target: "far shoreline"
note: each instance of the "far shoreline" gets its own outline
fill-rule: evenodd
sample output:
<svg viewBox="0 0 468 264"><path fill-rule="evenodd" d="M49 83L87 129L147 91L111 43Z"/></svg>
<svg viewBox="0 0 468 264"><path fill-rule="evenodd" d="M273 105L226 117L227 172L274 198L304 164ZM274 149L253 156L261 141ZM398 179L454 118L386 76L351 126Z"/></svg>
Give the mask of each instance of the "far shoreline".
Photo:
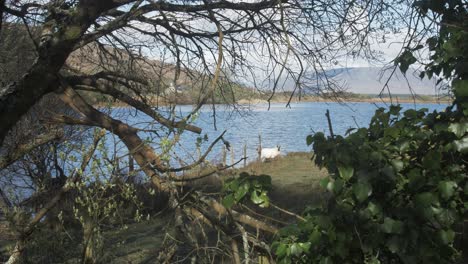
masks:
<svg viewBox="0 0 468 264"><path fill-rule="evenodd" d="M453 101L449 99L433 99L429 100L417 99L401 98L397 97L389 98L326 98L314 97L310 98L303 98L300 100L296 99L292 100L280 98L270 100L270 103L289 103L287 102L296 103L321 103L325 102L330 103L385 103L398 104L402 103L421 104L451 104ZM267 100L257 99L246 100L246 99L237 100L237 104L268 104L269 102Z"/></svg>
<svg viewBox="0 0 468 264"><path fill-rule="evenodd" d="M257 98L253 99L241 99L233 103L224 102L226 103L216 102L215 105L226 105L231 104L244 105L275 104L281 103L285 104L290 103L363 103L373 103L398 104L402 103L409 104L450 104L454 101L448 98L435 99L435 98L428 99L412 98L405 96L402 98L398 96L381 98L380 97L370 98L362 98L354 97L344 98L342 97L326 98L314 96L307 96L300 99L294 97L291 101L289 97L282 96L279 98L277 97L270 100ZM171 103L160 100L149 100L149 104L154 107L161 107L173 105L177 105L186 106L195 105L195 103L189 102L175 102ZM108 107L129 108L132 107L122 102L103 103L102 102L93 104L97 107ZM207 101L206 105L211 105L213 104ZM155 101L157 103L151 103Z"/></svg>

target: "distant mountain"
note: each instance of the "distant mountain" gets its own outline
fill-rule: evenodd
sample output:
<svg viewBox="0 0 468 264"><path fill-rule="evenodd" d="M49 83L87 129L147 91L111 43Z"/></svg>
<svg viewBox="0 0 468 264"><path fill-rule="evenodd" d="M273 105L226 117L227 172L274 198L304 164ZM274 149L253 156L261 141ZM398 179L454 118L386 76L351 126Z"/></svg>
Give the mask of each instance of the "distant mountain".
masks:
<svg viewBox="0 0 468 264"><path fill-rule="evenodd" d="M361 67L357 68L339 68L325 71L325 74L344 87L349 92L360 94L379 94L392 71L391 70L385 70L380 67ZM419 77L419 72L414 69L410 68L406 74L406 79L399 69L396 70L389 82L388 85L392 94L411 94L409 85L414 93L421 95L433 95L437 94L436 85L436 80L425 78L421 80ZM290 80L286 80L286 82L282 81L278 83L284 83L284 90L291 90L294 85L294 81Z"/></svg>
<svg viewBox="0 0 468 264"><path fill-rule="evenodd" d="M362 68L351 68L335 69L333 74L337 80L342 81L349 92L364 94L375 94L379 93L390 76L392 71L390 70L384 70L378 67L364 67ZM423 79L419 78L419 71L410 68L406 74L406 78L398 68L388 82L391 93L396 94L411 94L410 87L414 93L423 95L433 95L437 93L436 86L436 80L434 79L429 80L427 77Z"/></svg>

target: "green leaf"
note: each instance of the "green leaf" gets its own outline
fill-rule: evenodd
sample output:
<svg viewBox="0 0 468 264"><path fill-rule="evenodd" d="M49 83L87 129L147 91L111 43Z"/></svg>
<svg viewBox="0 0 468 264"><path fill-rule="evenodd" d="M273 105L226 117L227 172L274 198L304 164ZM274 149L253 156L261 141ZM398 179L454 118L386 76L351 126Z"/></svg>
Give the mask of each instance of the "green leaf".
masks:
<svg viewBox="0 0 468 264"><path fill-rule="evenodd" d="M236 201L239 201L244 198L247 193L249 190L250 186L249 182L245 182L239 186L235 192L234 197Z"/></svg>
<svg viewBox="0 0 468 264"><path fill-rule="evenodd" d="M456 150L461 153L468 153L468 137L461 138L463 139L453 141L453 143L455 147Z"/></svg>
<svg viewBox="0 0 468 264"><path fill-rule="evenodd" d="M339 166L338 169L340 177L346 181L347 181L353 176L354 172L354 168L350 166Z"/></svg>
<svg viewBox="0 0 468 264"><path fill-rule="evenodd" d="M320 260L319 264L333 264L333 260L329 257L324 257Z"/></svg>
<svg viewBox="0 0 468 264"><path fill-rule="evenodd" d="M385 128L384 135L385 137L398 138L398 137L400 134L400 129L399 129L395 127L390 127L386 129Z"/></svg>
<svg viewBox="0 0 468 264"><path fill-rule="evenodd" d="M369 183L365 182L359 182L353 185L353 190L354 194L359 202L362 202L368 198L372 193L372 187Z"/></svg>
<svg viewBox="0 0 468 264"><path fill-rule="evenodd" d="M293 243L290 247L290 254L297 257L301 255L303 251L302 249L297 243Z"/></svg>
<svg viewBox="0 0 468 264"><path fill-rule="evenodd" d="M313 142L313 136L312 135L308 135L306 138L306 142L309 147Z"/></svg>
<svg viewBox="0 0 468 264"><path fill-rule="evenodd" d="M400 249L400 242L398 238L398 236L392 236L386 243L387 248L393 253L397 253Z"/></svg>
<svg viewBox="0 0 468 264"><path fill-rule="evenodd" d="M380 215L382 210L381 210L380 206L379 206L376 204L372 202L369 202L367 209L371 214L372 216L376 216Z"/></svg>
<svg viewBox="0 0 468 264"><path fill-rule="evenodd" d="M391 105L389 109L389 113L392 115L396 116L399 115L400 112L402 108L400 105Z"/></svg>
<svg viewBox="0 0 468 264"><path fill-rule="evenodd" d="M234 196L232 194L228 194L230 195L225 196L222 201L222 203L226 208L230 208L234 205L235 201Z"/></svg>
<svg viewBox="0 0 468 264"><path fill-rule="evenodd" d="M262 191L261 196L260 194L260 199L263 201L259 206L263 208L269 207L269 197L267 195L266 191Z"/></svg>
<svg viewBox="0 0 468 264"><path fill-rule="evenodd" d="M448 130L453 133L458 137L456 138L460 138L464 136L467 131L468 133L468 123L464 122L462 123L453 123L449 125Z"/></svg>
<svg viewBox="0 0 468 264"><path fill-rule="evenodd" d="M441 239L442 243L446 244L450 244L453 243L455 236L455 232L452 230L439 230L438 235L439 233L439 238Z"/></svg>
<svg viewBox="0 0 468 264"><path fill-rule="evenodd" d="M436 198L432 193L428 192L423 192L425 193L421 193L415 196L415 200L418 206L423 207L428 207L430 206L438 200Z"/></svg>
<svg viewBox="0 0 468 264"><path fill-rule="evenodd" d="M417 61L416 59L410 50L406 50L395 60L395 64L399 66L400 70L404 73L408 70L409 66Z"/></svg>
<svg viewBox="0 0 468 264"><path fill-rule="evenodd" d="M382 231L385 233L390 233L401 234L403 230L403 222L396 220L391 219L393 218L386 217L384 218L384 222L381 226Z"/></svg>
<svg viewBox="0 0 468 264"><path fill-rule="evenodd" d="M328 182L327 186L327 190L336 194L339 193L344 185L344 184L343 180L339 179L334 180L336 181L332 181Z"/></svg>
<svg viewBox="0 0 468 264"><path fill-rule="evenodd" d="M468 97L468 80L455 80L452 82L452 86L454 90L456 97Z"/></svg>
<svg viewBox="0 0 468 264"><path fill-rule="evenodd" d="M402 160L394 159L391 162L391 163L396 172L400 172L404 168L404 164Z"/></svg>
<svg viewBox="0 0 468 264"><path fill-rule="evenodd" d="M324 178L320 180L320 186L325 189L327 188L330 181L330 178L326 177L328 178Z"/></svg>
<svg viewBox="0 0 468 264"><path fill-rule="evenodd" d="M285 255L287 250L287 246L285 244L281 243L276 249L276 255L280 257Z"/></svg>
<svg viewBox="0 0 468 264"><path fill-rule="evenodd" d="M262 203L264 202L262 198L258 195L258 191L253 191L251 194L251 200L254 204L258 204L257 205Z"/></svg>
<svg viewBox="0 0 468 264"><path fill-rule="evenodd" d="M417 118L418 113L417 111L413 109L410 109L404 112L404 116L409 119L413 119Z"/></svg>
<svg viewBox="0 0 468 264"><path fill-rule="evenodd" d="M305 253L309 253L311 245L311 242L307 242L303 243L298 243L298 244L302 249Z"/></svg>
<svg viewBox="0 0 468 264"><path fill-rule="evenodd" d="M457 186L457 185L455 182L451 181L443 181L438 184L438 188L441 195L443 199L449 199L454 193Z"/></svg>
<svg viewBox="0 0 468 264"><path fill-rule="evenodd" d="M312 246L313 244L314 246L319 244L321 240L321 235L320 231L317 230L317 229L313 229L315 230L309 235L308 239Z"/></svg>

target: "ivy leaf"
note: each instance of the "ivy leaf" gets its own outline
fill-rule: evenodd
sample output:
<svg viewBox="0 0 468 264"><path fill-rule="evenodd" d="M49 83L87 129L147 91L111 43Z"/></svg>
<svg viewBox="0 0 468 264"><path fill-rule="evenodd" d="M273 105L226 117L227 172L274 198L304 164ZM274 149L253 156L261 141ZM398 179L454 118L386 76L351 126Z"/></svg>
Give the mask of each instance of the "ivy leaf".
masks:
<svg viewBox="0 0 468 264"><path fill-rule="evenodd" d="M444 244L449 244L453 243L455 236L455 232L452 230L441 230L438 232L439 236L439 237Z"/></svg>
<svg viewBox="0 0 468 264"><path fill-rule="evenodd" d="M447 200L448 199L453 195L457 186L457 185L455 182L451 181L443 181L438 184L438 188L440 193L442 197L443 198Z"/></svg>
<svg viewBox="0 0 468 264"><path fill-rule="evenodd" d="M325 257L321 259L319 263L320 264L333 264L333 262L331 258L329 257Z"/></svg>
<svg viewBox="0 0 468 264"><path fill-rule="evenodd" d="M458 137L456 138L460 138L464 136L467 131L468 133L468 123L464 122L465 123L453 123L449 125L448 130L453 133Z"/></svg>
<svg viewBox="0 0 468 264"><path fill-rule="evenodd" d="M389 240L387 241L386 245L389 250L393 253L395 253L399 251L400 249L400 242L398 238L398 236L394 236Z"/></svg>
<svg viewBox="0 0 468 264"><path fill-rule="evenodd" d="M230 208L234 205L235 201L234 196L232 194L228 194L230 195L225 196L222 201L222 203L226 208Z"/></svg>
<svg viewBox="0 0 468 264"><path fill-rule="evenodd" d="M431 193L429 192L423 192L425 193L421 193L415 196L415 200L418 206L422 207L423 208L428 207L437 201L436 197Z"/></svg>
<svg viewBox="0 0 468 264"><path fill-rule="evenodd" d="M315 230L309 235L308 239L312 246L313 244L314 246L319 244L321 237L321 233L317 229L313 229Z"/></svg>
<svg viewBox="0 0 468 264"><path fill-rule="evenodd" d="M409 119L413 119L417 118L417 114L418 114L416 110L412 109L410 109L404 112L404 116Z"/></svg>
<svg viewBox="0 0 468 264"><path fill-rule="evenodd" d="M454 80L452 84L452 86L454 90L455 95L458 97L468 97L468 80Z"/></svg>
<svg viewBox="0 0 468 264"><path fill-rule="evenodd" d="M260 196L259 196L257 191L253 191L251 194L251 200L254 204L258 204L257 205L262 203L264 202Z"/></svg>
<svg viewBox="0 0 468 264"><path fill-rule="evenodd" d="M398 138L399 134L400 134L400 130L398 128L394 127L390 127L386 129L385 128L384 135L385 137Z"/></svg>
<svg viewBox="0 0 468 264"><path fill-rule="evenodd" d="M395 159L394 158L391 162L392 165L395 170L395 171L399 172L404 169L404 164L402 160Z"/></svg>
<svg viewBox="0 0 468 264"><path fill-rule="evenodd" d="M380 206L379 206L376 204L372 202L369 202L367 209L371 214L373 216L378 216L380 215L382 210L381 210Z"/></svg>
<svg viewBox="0 0 468 264"><path fill-rule="evenodd" d="M332 181L328 182L327 186L327 190L336 194L340 192L343 187L344 183L343 180L339 179L334 180L336 181Z"/></svg>
<svg viewBox="0 0 468 264"><path fill-rule="evenodd" d="M400 105L391 105L389 110L390 114L395 116L399 115L400 112L402 108Z"/></svg>
<svg viewBox="0 0 468 264"><path fill-rule="evenodd" d="M338 169L340 177L346 181L347 181L353 176L354 172L354 168L350 166L339 166Z"/></svg>
<svg viewBox="0 0 468 264"><path fill-rule="evenodd" d="M295 256L299 256L301 255L303 251L301 247L296 243L293 243L290 247L290 251L291 255Z"/></svg>
<svg viewBox="0 0 468 264"><path fill-rule="evenodd" d="M321 187L325 189L326 188L327 188L330 181L330 178L326 177L328 178L324 178L319 182Z"/></svg>
<svg viewBox="0 0 468 264"><path fill-rule="evenodd" d="M401 234L403 230L403 222L396 220L391 219L393 218L386 217L384 218L384 222L381 226L382 231L386 233L388 233Z"/></svg>
<svg viewBox="0 0 468 264"><path fill-rule="evenodd" d="M247 193L249 189L250 185L248 182L244 182L243 184L239 186L235 192L234 197L236 201L239 201L244 198L244 197Z"/></svg>
<svg viewBox="0 0 468 264"><path fill-rule="evenodd" d="M453 145L454 145L456 150L461 153L468 153L468 137L461 138L463 139L453 141Z"/></svg>
<svg viewBox="0 0 468 264"><path fill-rule="evenodd" d="M407 50L405 50L395 61L395 65L398 65L400 69L405 74L411 64L415 63L417 60L414 56L411 51Z"/></svg>
<svg viewBox="0 0 468 264"><path fill-rule="evenodd" d="M361 182L353 185L353 190L354 194L359 202L362 202L368 198L372 193L372 187L369 183L365 182Z"/></svg>
<svg viewBox="0 0 468 264"><path fill-rule="evenodd" d="M298 243L298 244L302 249L305 253L309 253L311 245L311 242L307 242L303 243Z"/></svg>
<svg viewBox="0 0 468 264"><path fill-rule="evenodd" d="M276 252L276 255L280 257L285 255L287 250L287 246L285 244L281 243L277 248L275 254Z"/></svg>
<svg viewBox="0 0 468 264"><path fill-rule="evenodd" d="M264 191L263 191L260 196L260 199L263 201L259 206L263 208L269 207L269 197L268 197L266 192Z"/></svg>

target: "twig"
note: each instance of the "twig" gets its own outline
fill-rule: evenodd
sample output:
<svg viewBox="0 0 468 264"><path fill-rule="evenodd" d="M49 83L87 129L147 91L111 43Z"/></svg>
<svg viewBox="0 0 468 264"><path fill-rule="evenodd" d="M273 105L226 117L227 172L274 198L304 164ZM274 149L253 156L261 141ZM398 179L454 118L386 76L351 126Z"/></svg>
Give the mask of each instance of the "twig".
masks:
<svg viewBox="0 0 468 264"><path fill-rule="evenodd" d="M302 221L306 221L306 219L297 214L294 213L285 209L281 208L270 202L270 205L276 209L289 215L293 216Z"/></svg>

